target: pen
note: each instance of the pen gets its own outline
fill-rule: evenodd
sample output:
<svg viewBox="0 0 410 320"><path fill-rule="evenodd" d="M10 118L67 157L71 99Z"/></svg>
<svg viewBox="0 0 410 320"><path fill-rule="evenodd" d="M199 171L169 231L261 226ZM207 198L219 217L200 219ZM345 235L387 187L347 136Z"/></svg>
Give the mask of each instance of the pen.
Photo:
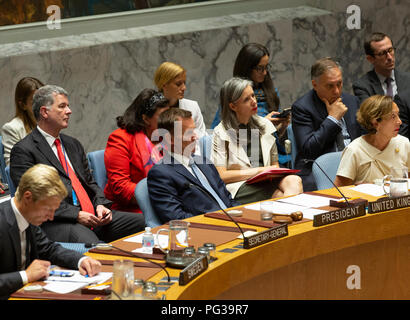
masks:
<svg viewBox="0 0 410 320"><path fill-rule="evenodd" d="M111 211L109 211L105 213L101 219L102 220L106 218L109 214Z"/></svg>

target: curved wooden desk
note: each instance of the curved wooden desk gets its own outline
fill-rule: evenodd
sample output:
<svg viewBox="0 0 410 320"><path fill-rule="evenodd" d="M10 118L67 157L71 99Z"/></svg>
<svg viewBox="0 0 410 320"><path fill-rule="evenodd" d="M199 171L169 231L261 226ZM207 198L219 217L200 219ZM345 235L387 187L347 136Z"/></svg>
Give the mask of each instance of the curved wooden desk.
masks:
<svg viewBox="0 0 410 320"><path fill-rule="evenodd" d="M218 260L212 263L206 272L185 286L174 285L165 292L167 300L182 299L359 299L410 299L410 278L407 274L410 264L410 207L361 217L321 227L313 228L311 221L289 227L289 236L285 237L250 250L241 249L233 253L217 253ZM360 267L360 289L349 289L347 283L352 274L346 272L351 265ZM207 223L232 225L232 223L198 216L187 220ZM239 244L241 240L235 240L217 248L217 252L225 248L231 248ZM164 271L151 278L158 283L164 275ZM364 195L353 191L345 190L348 196ZM333 190L328 190L328 194L336 195ZM172 274L179 274L179 270L172 270ZM372 202L375 198L365 196ZM353 276L358 276L357 270Z"/></svg>
<svg viewBox="0 0 410 320"><path fill-rule="evenodd" d="M167 300L250 299L410 299L410 278L407 274L410 264L410 207L391 211L374 214L315 228L312 222L308 222L290 226L288 236L249 250L238 248L234 253L224 253L219 251L236 247L242 242L238 239L217 247L216 256L218 260L210 264L208 269L186 286L172 285L165 293ZM197 222L220 225L232 226L233 222L197 216L186 220ZM353 275L348 272L348 266L359 266L360 276L355 268L356 285L361 289L348 289L348 279ZM373 201L377 199L345 188L341 188L348 197L359 196ZM166 274L162 271L149 279L157 283L162 281ZM178 277L181 270L166 268L172 277ZM330 195L338 195L336 190L330 189L319 193L326 193ZM261 232L267 229L249 225ZM105 255L100 256L93 254L95 258L109 258Z"/></svg>

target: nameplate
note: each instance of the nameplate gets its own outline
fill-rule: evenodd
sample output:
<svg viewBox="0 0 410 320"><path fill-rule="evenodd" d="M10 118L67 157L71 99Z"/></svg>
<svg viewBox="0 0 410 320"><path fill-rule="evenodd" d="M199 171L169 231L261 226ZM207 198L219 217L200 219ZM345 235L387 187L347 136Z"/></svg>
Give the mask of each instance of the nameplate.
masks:
<svg viewBox="0 0 410 320"><path fill-rule="evenodd" d="M283 224L258 233L248 237L245 237L244 240L243 248L246 249L250 249L258 246L263 244L277 239L288 235L288 226L287 224Z"/></svg>
<svg viewBox="0 0 410 320"><path fill-rule="evenodd" d="M334 223L362 216L364 216L366 213L364 204L350 207L341 208L337 210L315 215L313 222L313 226L316 227Z"/></svg>
<svg viewBox="0 0 410 320"><path fill-rule="evenodd" d="M184 269L180 272L179 281L179 285L185 285L194 279L202 273L208 268L208 263L207 256L203 255L201 255L201 256L190 264Z"/></svg>
<svg viewBox="0 0 410 320"><path fill-rule="evenodd" d="M396 209L404 208L410 206L410 195L405 195L407 196L393 197L386 197L376 200L378 201L370 202L368 204L368 213L372 214L384 211L388 211Z"/></svg>

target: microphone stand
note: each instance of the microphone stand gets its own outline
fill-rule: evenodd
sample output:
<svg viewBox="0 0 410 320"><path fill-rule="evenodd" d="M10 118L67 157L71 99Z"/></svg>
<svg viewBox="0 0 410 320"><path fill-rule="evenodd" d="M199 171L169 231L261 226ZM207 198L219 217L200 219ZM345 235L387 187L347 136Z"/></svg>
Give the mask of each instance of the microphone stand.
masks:
<svg viewBox="0 0 410 320"><path fill-rule="evenodd" d="M168 272L165 267L162 266L162 265L147 258L139 256L134 253L133 252L122 249L111 244L105 243L102 244L102 245L111 247L112 248L116 249L122 252L130 255L134 257L143 259L149 262L158 266L163 270L164 270L166 274L168 279L168 283L171 283L170 276ZM99 244L93 244L93 246L98 247Z"/></svg>
<svg viewBox="0 0 410 320"><path fill-rule="evenodd" d="M317 165L317 166L323 173L336 189L342 196L344 199L348 207L353 205L349 203L349 202L345 196L341 191L334 183L322 168L315 160L309 159L304 159L302 160L306 163L312 162L312 163Z"/></svg>
<svg viewBox="0 0 410 320"><path fill-rule="evenodd" d="M224 214L227 215L230 220L237 226L241 233L243 237L244 241L244 244L247 240L247 238L246 238L242 229L238 223L223 209L212 195L204 188L200 186L190 183L188 183L187 186L189 188L192 186L196 187L199 190L208 196L213 202L217 204L217 205Z"/></svg>

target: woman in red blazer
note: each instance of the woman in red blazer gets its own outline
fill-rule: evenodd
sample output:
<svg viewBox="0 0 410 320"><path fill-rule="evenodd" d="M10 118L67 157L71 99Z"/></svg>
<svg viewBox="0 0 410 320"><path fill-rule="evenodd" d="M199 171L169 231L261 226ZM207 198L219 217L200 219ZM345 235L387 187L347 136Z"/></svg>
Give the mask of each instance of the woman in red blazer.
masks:
<svg viewBox="0 0 410 320"><path fill-rule="evenodd" d="M152 89L144 89L126 110L122 116L117 117L117 125L119 128L112 132L108 139L105 151L104 158L107 174L108 181L104 191L106 197L113 202L112 209L131 212L141 213L134 195L134 190L138 182L147 176L148 170L162 157L155 146L151 139L152 132L157 128L157 122L159 114L169 108L169 102L162 94Z"/></svg>

